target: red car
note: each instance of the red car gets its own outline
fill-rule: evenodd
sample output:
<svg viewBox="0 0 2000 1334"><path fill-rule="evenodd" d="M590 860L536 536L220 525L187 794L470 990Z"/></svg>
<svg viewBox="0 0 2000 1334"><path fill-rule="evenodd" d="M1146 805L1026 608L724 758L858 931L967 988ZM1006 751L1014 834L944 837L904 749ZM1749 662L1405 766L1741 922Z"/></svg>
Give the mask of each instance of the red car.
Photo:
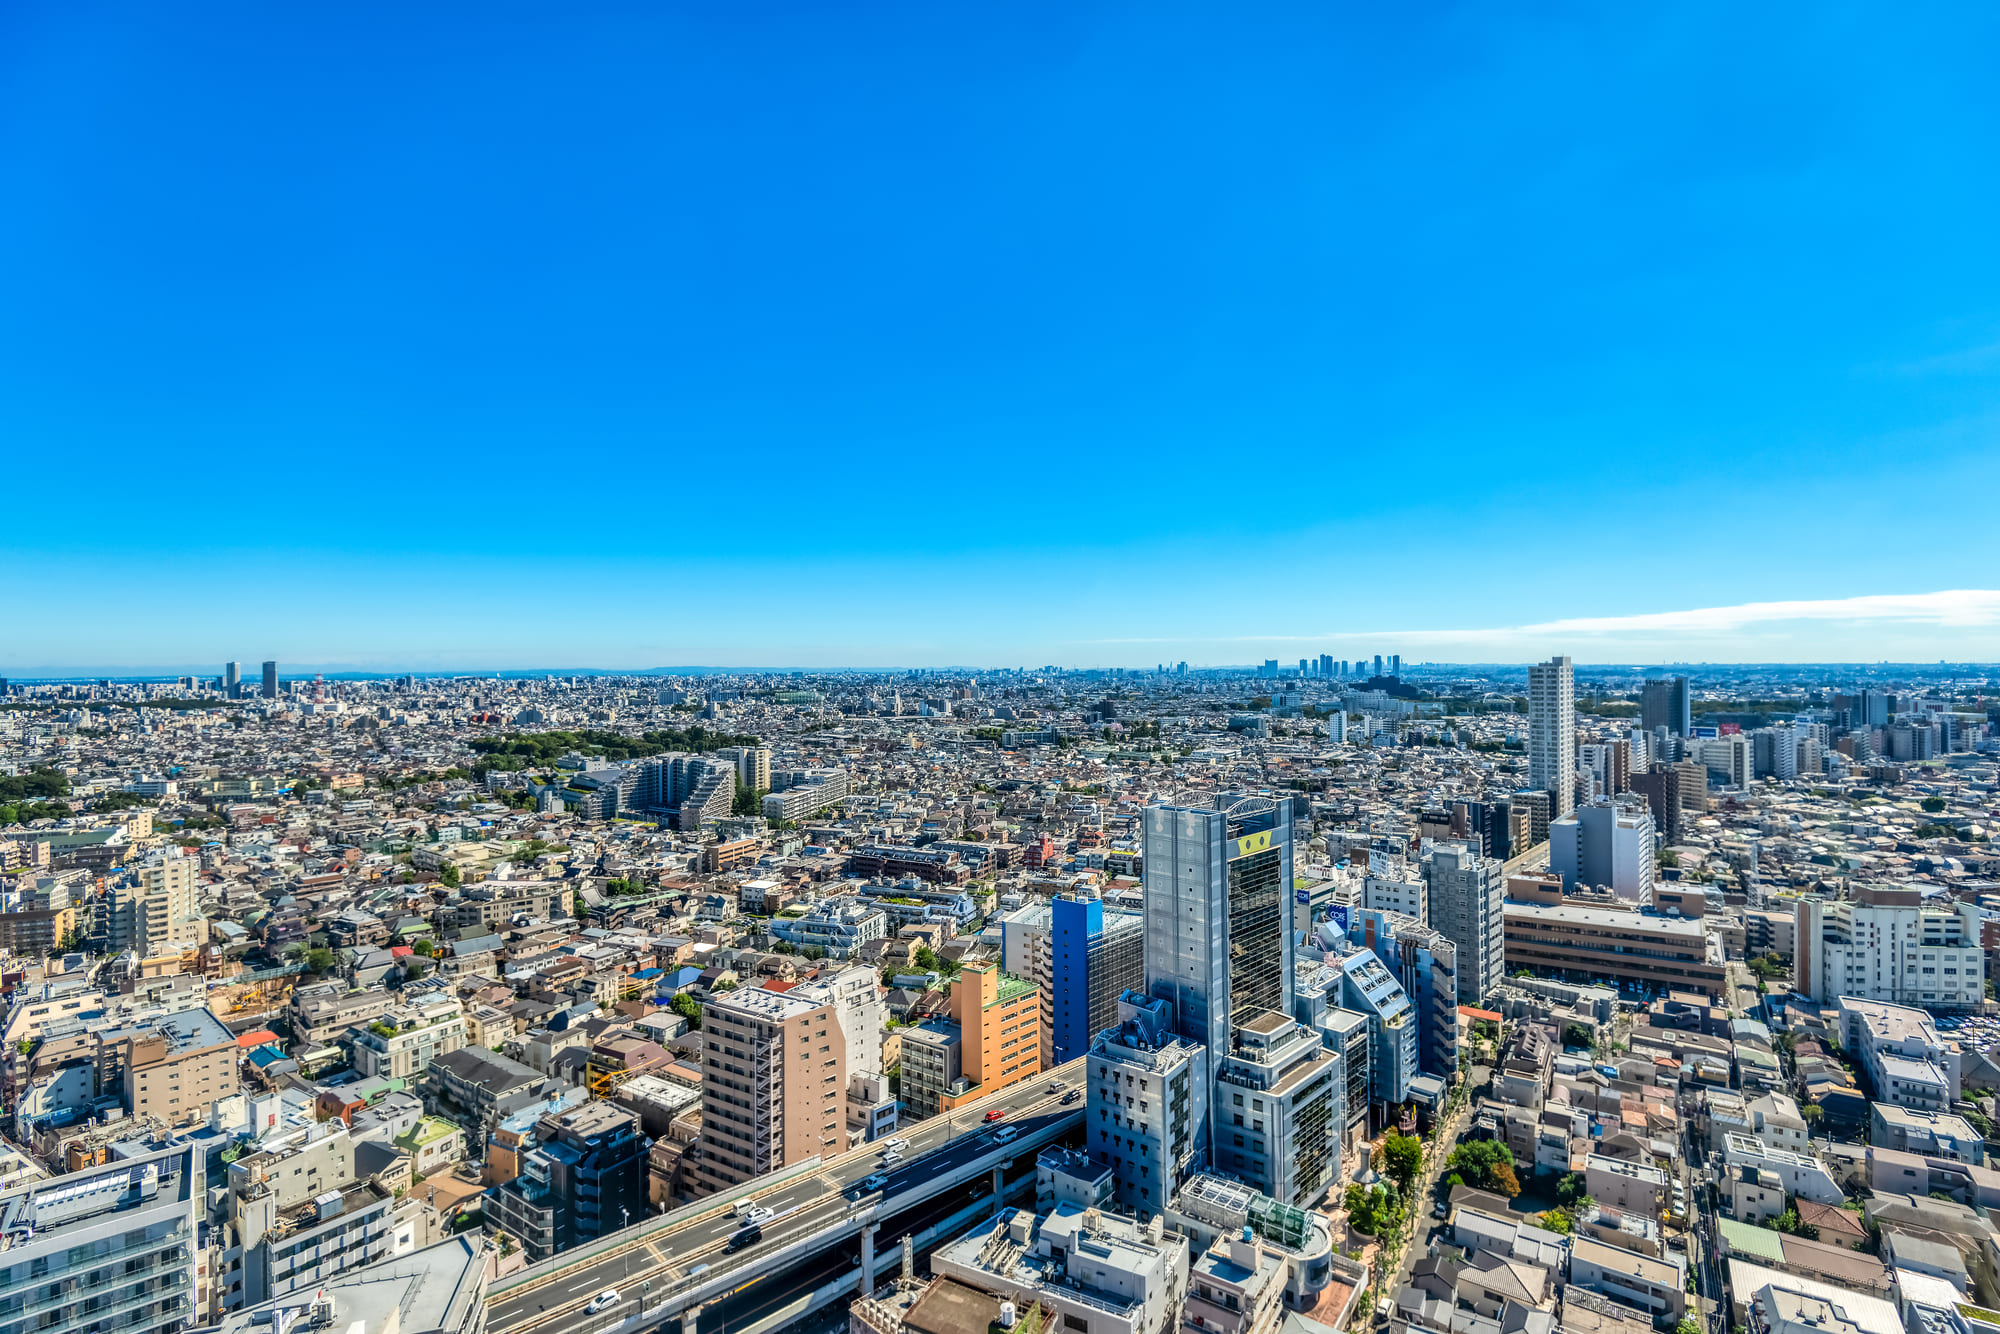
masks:
<svg viewBox="0 0 2000 1334"><path fill-rule="evenodd" d="M998 1109L987 1112L983 1118L985 1122L994 1122L1002 1119L1005 1111Z"/></svg>

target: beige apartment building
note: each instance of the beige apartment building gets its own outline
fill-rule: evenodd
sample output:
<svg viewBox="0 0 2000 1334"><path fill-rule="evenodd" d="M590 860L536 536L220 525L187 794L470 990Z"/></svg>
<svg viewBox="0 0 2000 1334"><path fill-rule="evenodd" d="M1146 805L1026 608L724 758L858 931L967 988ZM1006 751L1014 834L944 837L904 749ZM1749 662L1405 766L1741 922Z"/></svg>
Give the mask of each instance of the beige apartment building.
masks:
<svg viewBox="0 0 2000 1334"><path fill-rule="evenodd" d="M686 1165L697 1193L711 1193L817 1155L829 1156L846 1150L848 1053L836 1001L825 990L808 986L776 990L754 986L711 996L703 1005L704 1058L701 1144Z"/></svg>

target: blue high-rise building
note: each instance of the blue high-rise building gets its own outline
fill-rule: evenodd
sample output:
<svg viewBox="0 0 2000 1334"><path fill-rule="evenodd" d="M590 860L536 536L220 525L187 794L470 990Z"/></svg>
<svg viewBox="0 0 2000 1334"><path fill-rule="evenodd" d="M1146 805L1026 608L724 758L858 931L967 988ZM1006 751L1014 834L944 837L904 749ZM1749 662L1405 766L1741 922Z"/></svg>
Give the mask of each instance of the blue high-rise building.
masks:
<svg viewBox="0 0 2000 1334"><path fill-rule="evenodd" d="M1118 999L1125 990L1144 988L1144 913L1118 909L1108 910L1094 892L1059 895L1050 904L1048 975L1043 987L1053 1064L1058 1065L1087 1054L1097 1034L1119 1024Z"/></svg>

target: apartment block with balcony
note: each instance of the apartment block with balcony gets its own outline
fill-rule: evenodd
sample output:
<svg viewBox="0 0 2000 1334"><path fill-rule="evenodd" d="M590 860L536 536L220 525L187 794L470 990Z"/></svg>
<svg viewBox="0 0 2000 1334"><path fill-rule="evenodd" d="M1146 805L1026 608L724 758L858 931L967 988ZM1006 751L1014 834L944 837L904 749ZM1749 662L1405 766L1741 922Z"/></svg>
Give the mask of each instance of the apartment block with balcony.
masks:
<svg viewBox="0 0 2000 1334"><path fill-rule="evenodd" d="M1984 1001L1985 963L1980 910L1976 904L1925 900L1918 890L1887 886L1863 886L1848 900L1808 895L1795 902L1795 990L1800 994L1827 1003L1846 997L1931 1009L1959 1009L1976 1006Z"/></svg>
<svg viewBox="0 0 2000 1334"><path fill-rule="evenodd" d="M466 1032L462 1008L455 998L435 994L415 1004L393 1008L352 1034L353 1066L363 1076L411 1080L426 1072L436 1057L462 1049L466 1044Z"/></svg>
<svg viewBox="0 0 2000 1334"><path fill-rule="evenodd" d="M703 1006L704 1065L702 1087L703 1122L699 1155L685 1165L696 1188L704 1193L721 1190L816 1155L831 1156L847 1149L848 1053L837 1000L821 991L777 991L754 987L712 995Z"/></svg>
<svg viewBox="0 0 2000 1334"><path fill-rule="evenodd" d="M513 1236L531 1261L539 1261L620 1229L646 1216L646 1163L650 1142L640 1130L637 1114L607 1102L597 1101L545 1116L537 1127L535 1146L521 1155L517 1177L488 1192L489 1229Z"/></svg>
<svg viewBox="0 0 2000 1334"><path fill-rule="evenodd" d="M190 1146L145 1151L0 1194L0 1230L11 1242L0 1254L0 1334L89 1334L115 1326L120 1334L175 1334L194 1322L199 1308L197 1224L204 1185Z"/></svg>
<svg viewBox="0 0 2000 1334"><path fill-rule="evenodd" d="M1947 1112L1960 1095L1955 1058L1946 1051L1930 1014L1920 1009L1842 995L1838 1002L1843 1044L1870 1077L1875 1100L1924 1112Z"/></svg>
<svg viewBox="0 0 2000 1334"><path fill-rule="evenodd" d="M396 1198L377 1184L362 1182L331 1190L282 1210L276 1206L277 1194L261 1182L244 1197L232 1196L231 1208L240 1248L240 1265L218 1273L217 1284L227 1284L218 1304L225 1311L319 1285L330 1278L387 1257L394 1248Z"/></svg>

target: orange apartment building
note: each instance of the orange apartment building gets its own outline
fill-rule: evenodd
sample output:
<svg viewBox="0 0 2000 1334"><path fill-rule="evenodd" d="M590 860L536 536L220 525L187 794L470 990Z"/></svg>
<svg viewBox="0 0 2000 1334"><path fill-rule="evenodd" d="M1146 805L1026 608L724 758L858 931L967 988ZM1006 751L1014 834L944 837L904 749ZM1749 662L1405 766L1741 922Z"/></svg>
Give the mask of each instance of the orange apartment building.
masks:
<svg viewBox="0 0 2000 1334"><path fill-rule="evenodd" d="M945 1092L939 1099L941 1111L948 1111L965 1102L1041 1074L1040 992L1033 984L1002 972L996 962L982 961L965 965L952 987L949 1010L960 1032L960 1076L967 1084L960 1093Z"/></svg>

